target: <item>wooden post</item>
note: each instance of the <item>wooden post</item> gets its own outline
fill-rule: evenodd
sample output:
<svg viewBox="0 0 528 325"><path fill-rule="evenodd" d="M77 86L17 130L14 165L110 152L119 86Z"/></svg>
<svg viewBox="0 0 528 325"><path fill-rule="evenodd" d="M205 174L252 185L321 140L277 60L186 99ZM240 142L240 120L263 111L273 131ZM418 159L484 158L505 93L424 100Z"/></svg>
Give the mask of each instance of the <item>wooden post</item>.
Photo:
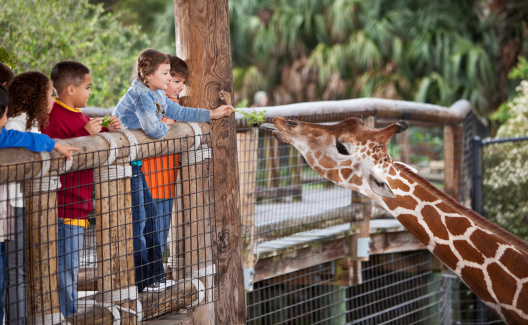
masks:
<svg viewBox="0 0 528 325"><path fill-rule="evenodd" d="M461 200L461 194L460 190L461 186L462 168L462 128L459 126L451 126L449 125L444 127L444 191L451 196L458 202Z"/></svg>
<svg viewBox="0 0 528 325"><path fill-rule="evenodd" d="M205 291L205 300L192 303L194 308L190 312L196 324L214 324L214 305L205 303L214 302L214 281L213 276L216 271L215 260L212 253L213 237L217 235L213 231L214 220L213 192L209 185L213 183L213 167L211 159L207 159L194 161L193 157L202 156L194 150L181 153L181 159L183 218L183 228L185 252L185 277L200 281Z"/></svg>
<svg viewBox="0 0 528 325"><path fill-rule="evenodd" d="M58 290L58 243L57 190L60 186L59 176L53 175L27 181L25 185L27 237L27 300L28 324L61 324L63 317L60 311L60 304Z"/></svg>
<svg viewBox="0 0 528 325"><path fill-rule="evenodd" d="M96 225L97 255L98 259L97 266L98 279L97 283L98 291L104 295L97 296L105 303L111 303L136 312L136 303L137 289L135 285L133 237L131 187L130 179L124 179L125 175L118 175L117 170L124 172L126 164L122 165L105 166L94 169L95 198L96 208ZM137 323L135 315L121 315L122 323L133 325Z"/></svg>
<svg viewBox="0 0 528 325"><path fill-rule="evenodd" d="M244 243L244 253L243 266L245 270L254 269L255 257L254 251L255 245L255 203L256 199L254 194L256 189L256 178L258 163L258 139L259 133L258 128L249 128L251 129L241 131L237 133L237 141L238 157L240 172L240 204L242 223L242 227Z"/></svg>
<svg viewBox="0 0 528 325"><path fill-rule="evenodd" d="M186 106L213 109L220 106L219 92L223 90L232 95L233 90L229 22L228 0L175 0L176 53L188 63L191 73L189 79ZM245 295L242 265L242 242L239 203L238 171L236 145L235 117L233 113L230 117L212 121L214 167L215 209L218 237L218 251L219 263L217 271L219 283L219 298L215 304L215 321L219 324L237 325L246 323L245 310Z"/></svg>

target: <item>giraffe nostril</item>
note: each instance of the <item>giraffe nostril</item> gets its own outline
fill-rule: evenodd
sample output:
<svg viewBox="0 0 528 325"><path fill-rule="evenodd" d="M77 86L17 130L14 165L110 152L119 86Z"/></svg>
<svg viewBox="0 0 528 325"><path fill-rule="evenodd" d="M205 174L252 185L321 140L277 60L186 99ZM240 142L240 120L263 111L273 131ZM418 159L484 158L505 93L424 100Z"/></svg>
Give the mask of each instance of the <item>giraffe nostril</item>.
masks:
<svg viewBox="0 0 528 325"><path fill-rule="evenodd" d="M298 123L294 121L290 120L287 120L286 123L287 124L292 127L294 127L298 125Z"/></svg>

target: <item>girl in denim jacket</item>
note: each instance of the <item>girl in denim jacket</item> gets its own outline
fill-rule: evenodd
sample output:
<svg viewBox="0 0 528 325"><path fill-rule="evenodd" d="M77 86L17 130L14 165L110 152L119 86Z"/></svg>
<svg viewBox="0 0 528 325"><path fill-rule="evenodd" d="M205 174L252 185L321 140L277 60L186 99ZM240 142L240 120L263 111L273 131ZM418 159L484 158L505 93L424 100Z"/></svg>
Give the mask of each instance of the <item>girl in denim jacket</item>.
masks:
<svg viewBox="0 0 528 325"><path fill-rule="evenodd" d="M153 49L146 49L139 54L136 65L137 71L137 78L119 102L114 110L113 115L118 116L124 127L130 129L142 129L150 138L160 138L166 135L168 131L168 126L165 122L164 116L174 120L185 122L208 122L212 119L217 119L231 114L234 108L229 105L224 105L214 110L184 107L175 102L168 99L165 93L167 86L171 79L169 58L165 54ZM134 257L136 273L136 284L140 293L144 290L151 291L160 291L174 284L172 280L167 280L163 267L156 219L158 214L141 167L141 159L131 162L133 172L131 181L132 194L134 249Z"/></svg>

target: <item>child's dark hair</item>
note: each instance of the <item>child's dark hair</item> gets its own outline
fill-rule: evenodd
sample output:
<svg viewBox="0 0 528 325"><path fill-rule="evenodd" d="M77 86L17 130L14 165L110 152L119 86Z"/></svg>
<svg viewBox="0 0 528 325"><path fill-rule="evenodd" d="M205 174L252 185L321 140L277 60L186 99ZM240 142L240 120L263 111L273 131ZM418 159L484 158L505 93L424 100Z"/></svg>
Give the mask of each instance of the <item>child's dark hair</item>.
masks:
<svg viewBox="0 0 528 325"><path fill-rule="evenodd" d="M8 106L9 100L9 98L7 90L1 83L0 86L0 118L2 118L3 117Z"/></svg>
<svg viewBox="0 0 528 325"><path fill-rule="evenodd" d="M48 77L41 73L36 71L29 71L16 76L11 83L8 88L10 100L9 105L8 117L15 117L23 113L27 114L26 130L31 129L37 123L39 128L43 127L47 127L49 119L48 112L48 93L50 85Z"/></svg>
<svg viewBox="0 0 528 325"><path fill-rule="evenodd" d="M11 81L13 80L14 76L14 74L10 68L5 63L1 62L0 63L0 84L8 86Z"/></svg>
<svg viewBox="0 0 528 325"><path fill-rule="evenodd" d="M168 59L169 57L170 65L170 73L172 77L178 76L184 78L184 79L188 79L189 75L189 69L185 61L180 58L176 56L171 54L167 54Z"/></svg>
<svg viewBox="0 0 528 325"><path fill-rule="evenodd" d="M160 65L164 63L170 64L169 59L166 54L160 52L154 49L144 49L139 55L136 62L137 78L139 81L148 86L147 78L146 77L156 72Z"/></svg>
<svg viewBox="0 0 528 325"><path fill-rule="evenodd" d="M75 61L61 61L55 65L52 69L51 74L51 79L54 87L58 95L59 94L70 85L79 86L84 80L86 75L90 73L90 71L87 67L80 63Z"/></svg>

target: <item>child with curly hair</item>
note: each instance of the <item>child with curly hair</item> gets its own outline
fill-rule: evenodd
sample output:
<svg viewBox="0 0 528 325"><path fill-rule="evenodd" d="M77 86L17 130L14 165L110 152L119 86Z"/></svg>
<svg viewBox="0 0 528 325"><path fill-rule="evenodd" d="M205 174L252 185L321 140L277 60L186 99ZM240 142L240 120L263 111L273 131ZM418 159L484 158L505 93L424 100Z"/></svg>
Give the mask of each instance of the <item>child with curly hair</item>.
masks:
<svg viewBox="0 0 528 325"><path fill-rule="evenodd" d="M7 229L13 229L7 234L6 247L8 274L6 285L5 306L6 324L25 324L26 312L26 283L25 260L25 228L24 197L20 182L8 184L7 195L8 212L8 222L12 225ZM9 98L9 108L6 113L8 118L4 127L7 132L29 131L33 133L38 133L41 126L48 124L48 116L53 104L53 87L48 77L38 71L31 71L17 75L10 83L8 88ZM37 135L42 138L55 143L59 148L64 146L55 142L44 135ZM70 146L65 146L67 150Z"/></svg>

